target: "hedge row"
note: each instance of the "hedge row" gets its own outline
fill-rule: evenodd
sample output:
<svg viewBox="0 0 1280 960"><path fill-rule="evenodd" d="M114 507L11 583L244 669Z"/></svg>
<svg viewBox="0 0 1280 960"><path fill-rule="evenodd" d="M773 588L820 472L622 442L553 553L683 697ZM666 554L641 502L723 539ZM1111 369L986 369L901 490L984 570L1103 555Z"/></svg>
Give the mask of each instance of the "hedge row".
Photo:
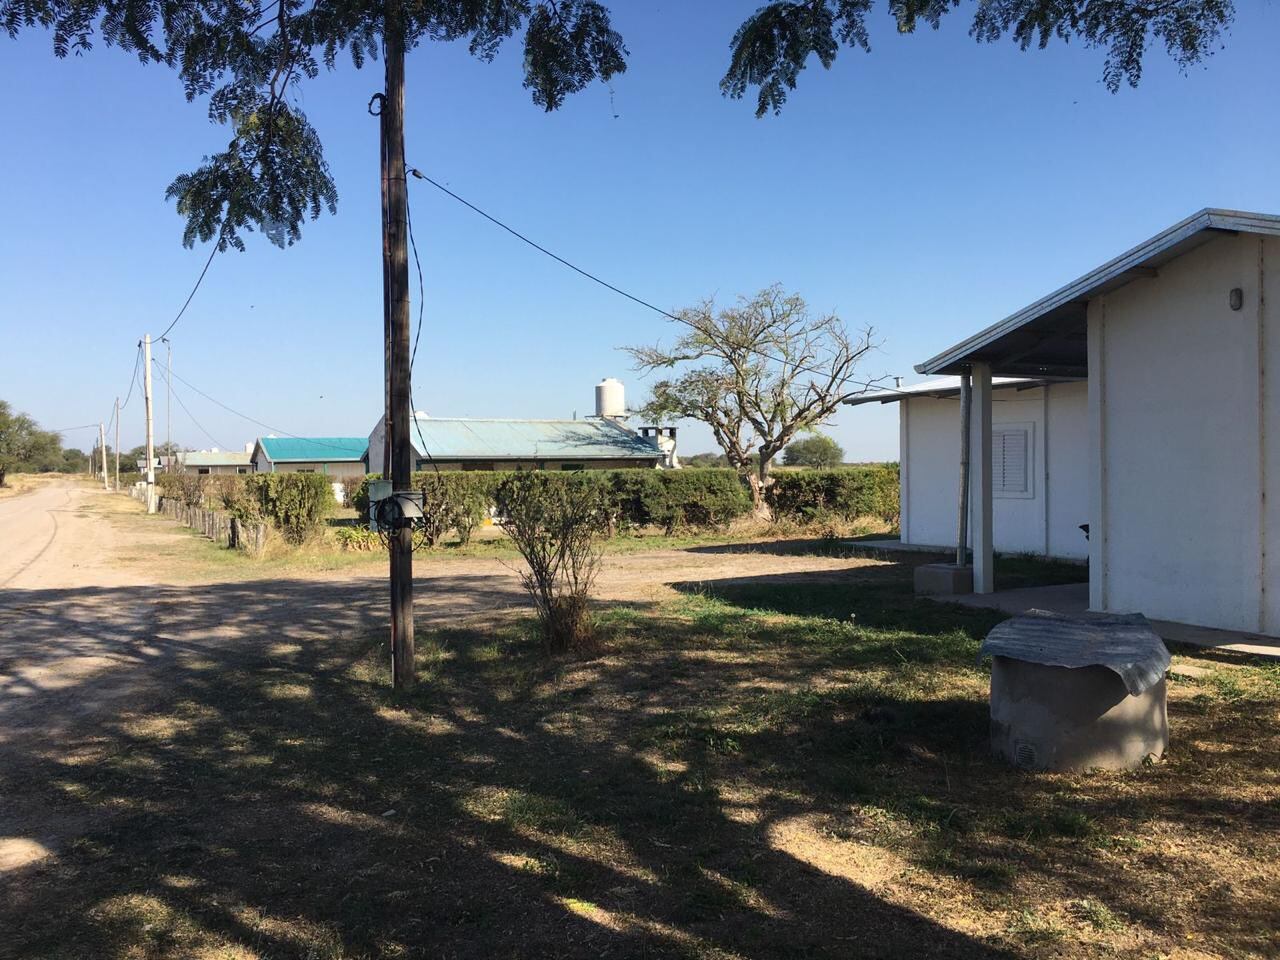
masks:
<svg viewBox="0 0 1280 960"><path fill-rule="evenodd" d="M561 482L587 483L602 490L614 529L659 527L669 534L681 528L717 528L751 511L750 495L735 472L725 468L673 471L643 470L586 471L581 473L547 473ZM830 514L846 519L873 516L895 524L899 514L898 474L895 465L777 472L767 497L778 517L805 522ZM423 491L429 523L426 539L432 544L449 529L455 529L463 542L493 508L498 488L511 472L426 472L414 473L411 486ZM368 507L368 484L377 477L368 477L348 488L348 501L365 517Z"/></svg>
<svg viewBox="0 0 1280 960"><path fill-rule="evenodd" d="M331 483L327 476L314 473L270 473L239 475L198 475L186 473L160 474L156 479L161 496L179 501L187 506L218 509L244 521L268 521L279 530L290 543L301 543L319 526L335 505Z"/></svg>
<svg viewBox="0 0 1280 960"><path fill-rule="evenodd" d="M666 471L650 470L612 470L546 474L556 482L585 483L601 490L609 512L611 525L618 529L659 526L669 533L684 527L718 527L750 511L750 498L733 470ZM439 531L428 530L428 538L454 528L464 541L494 506L498 488L513 472L416 472L412 478L412 488L425 491L425 512L438 518ZM363 515L367 515L369 482L379 478L367 477L350 495L350 502Z"/></svg>
<svg viewBox="0 0 1280 960"><path fill-rule="evenodd" d="M896 465L815 470L781 471L773 474L774 482L767 495L777 516L803 521L815 519L825 514L847 519L876 517L894 525L898 522L900 510L899 475Z"/></svg>

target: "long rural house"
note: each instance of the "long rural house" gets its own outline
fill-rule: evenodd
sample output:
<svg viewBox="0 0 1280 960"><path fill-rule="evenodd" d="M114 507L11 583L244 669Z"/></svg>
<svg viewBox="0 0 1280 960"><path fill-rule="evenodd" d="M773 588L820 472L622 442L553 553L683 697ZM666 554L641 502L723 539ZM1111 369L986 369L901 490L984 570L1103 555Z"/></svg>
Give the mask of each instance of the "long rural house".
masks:
<svg viewBox="0 0 1280 960"><path fill-rule="evenodd" d="M649 426L632 429L624 423L627 416L622 383L608 377L595 386L596 416L580 419L497 419L437 418L416 412L409 431L415 469L464 470L568 470L646 468L678 468L675 427ZM368 436L368 464L371 473L382 473L386 447L385 423L380 419Z"/></svg>

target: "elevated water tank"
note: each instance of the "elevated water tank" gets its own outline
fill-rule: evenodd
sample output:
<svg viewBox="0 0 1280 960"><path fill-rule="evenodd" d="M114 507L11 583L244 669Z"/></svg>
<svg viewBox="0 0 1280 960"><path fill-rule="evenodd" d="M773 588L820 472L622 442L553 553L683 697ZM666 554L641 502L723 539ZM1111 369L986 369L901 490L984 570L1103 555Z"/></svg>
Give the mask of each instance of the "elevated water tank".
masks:
<svg viewBox="0 0 1280 960"><path fill-rule="evenodd" d="M597 417L621 419L627 416L624 387L621 381L615 378L605 378L595 386L595 404Z"/></svg>

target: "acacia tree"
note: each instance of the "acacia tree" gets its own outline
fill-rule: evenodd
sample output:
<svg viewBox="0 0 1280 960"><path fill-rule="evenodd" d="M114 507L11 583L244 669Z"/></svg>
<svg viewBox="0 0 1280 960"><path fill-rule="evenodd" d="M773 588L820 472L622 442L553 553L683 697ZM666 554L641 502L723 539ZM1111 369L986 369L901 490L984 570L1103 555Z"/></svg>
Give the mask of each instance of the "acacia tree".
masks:
<svg viewBox="0 0 1280 960"><path fill-rule="evenodd" d="M657 381L642 414L654 420L689 419L707 423L729 462L749 486L757 516L767 519L771 514L766 497L773 458L799 434L828 420L845 400L865 392L876 381L858 382L852 378L860 362L875 346L871 328L852 336L836 314L812 314L800 295L786 293L776 284L749 298L741 297L736 306L717 311L712 300L675 314L690 329L670 345L624 347L642 373L681 368L677 375Z"/></svg>

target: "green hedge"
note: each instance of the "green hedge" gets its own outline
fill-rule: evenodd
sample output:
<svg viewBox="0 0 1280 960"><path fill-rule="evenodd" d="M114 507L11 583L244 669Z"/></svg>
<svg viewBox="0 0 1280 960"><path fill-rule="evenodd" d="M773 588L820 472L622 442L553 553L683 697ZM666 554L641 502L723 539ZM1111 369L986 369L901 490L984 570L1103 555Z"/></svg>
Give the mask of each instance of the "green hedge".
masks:
<svg viewBox="0 0 1280 960"><path fill-rule="evenodd" d="M664 471L641 469L545 473L550 482L587 484L602 491L613 527L622 529L658 526L668 533L686 527L707 528L720 526L750 511L750 498L736 474L730 470ZM412 486L425 494L426 512L435 518L428 531L429 539L453 528L464 541L494 506L498 488L512 472L428 471L413 474ZM351 502L363 517L368 515L368 483L379 478L370 476L352 493Z"/></svg>
<svg viewBox="0 0 1280 960"><path fill-rule="evenodd" d="M773 474L774 482L767 494L776 516L804 521L825 513L834 514L843 518L876 517L896 525L900 514L898 470L896 465L814 470L779 471Z"/></svg>
<svg viewBox="0 0 1280 960"><path fill-rule="evenodd" d="M332 511L335 504L330 480L326 475L314 473L270 473L239 475L200 475L180 472L157 476L157 484L161 496L179 500L190 506L205 506L225 511L242 520L271 522L291 543L302 543Z"/></svg>

